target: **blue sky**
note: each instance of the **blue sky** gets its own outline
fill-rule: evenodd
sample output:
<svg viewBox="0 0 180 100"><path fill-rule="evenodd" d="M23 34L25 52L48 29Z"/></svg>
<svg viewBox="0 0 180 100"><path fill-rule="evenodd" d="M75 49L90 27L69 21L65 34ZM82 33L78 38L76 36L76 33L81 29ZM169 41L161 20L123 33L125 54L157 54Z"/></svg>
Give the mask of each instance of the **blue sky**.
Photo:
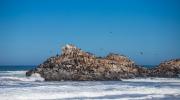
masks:
<svg viewBox="0 0 180 100"><path fill-rule="evenodd" d="M174 58L180 58L180 0L0 0L0 65L34 65L39 64L49 57L61 52L61 47L67 43L71 43L76 45L84 50L91 52L99 56L104 56L110 52L113 52L126 55L138 64L142 64L151 65L158 64L162 61ZM140 53L143 52L143 55Z"/></svg>

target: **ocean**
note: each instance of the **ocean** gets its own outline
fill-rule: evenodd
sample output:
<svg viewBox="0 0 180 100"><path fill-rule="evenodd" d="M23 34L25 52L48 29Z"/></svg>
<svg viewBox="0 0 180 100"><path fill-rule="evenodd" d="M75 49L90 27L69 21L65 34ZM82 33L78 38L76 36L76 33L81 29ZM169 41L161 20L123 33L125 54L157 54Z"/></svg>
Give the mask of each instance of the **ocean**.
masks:
<svg viewBox="0 0 180 100"><path fill-rule="evenodd" d="M34 66L0 66L0 100L70 100L68 99L92 100L90 99L97 100L101 99L108 100L113 100L111 99L118 100L180 100L180 79L178 78L144 78L128 79L124 79L121 81L73 81L45 82L44 79L37 75L31 77L27 77L25 76L25 72L30 69L36 67Z"/></svg>

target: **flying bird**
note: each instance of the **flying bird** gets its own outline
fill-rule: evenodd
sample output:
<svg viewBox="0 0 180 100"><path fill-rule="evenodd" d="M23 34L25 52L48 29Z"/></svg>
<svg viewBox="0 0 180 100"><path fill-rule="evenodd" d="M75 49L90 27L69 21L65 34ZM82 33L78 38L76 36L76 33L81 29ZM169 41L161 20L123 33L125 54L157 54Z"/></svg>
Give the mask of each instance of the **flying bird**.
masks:
<svg viewBox="0 0 180 100"><path fill-rule="evenodd" d="M140 51L140 55L143 55L145 53L141 52Z"/></svg>

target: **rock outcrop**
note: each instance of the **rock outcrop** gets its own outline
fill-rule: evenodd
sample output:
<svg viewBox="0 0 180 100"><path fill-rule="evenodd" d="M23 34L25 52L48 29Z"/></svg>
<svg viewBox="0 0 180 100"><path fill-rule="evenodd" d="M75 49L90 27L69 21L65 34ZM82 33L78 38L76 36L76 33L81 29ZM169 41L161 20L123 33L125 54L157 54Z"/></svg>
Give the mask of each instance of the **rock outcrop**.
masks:
<svg viewBox="0 0 180 100"><path fill-rule="evenodd" d="M66 45L66 46L62 48L62 54L59 56L52 57L48 59L42 64L41 64L36 68L29 71L25 74L28 76L32 75L34 73L39 73L46 80L51 81L70 80L120 80L123 78L131 78L135 77L139 75L139 68L136 67L135 63L127 58L127 57L112 53L103 58L101 57L97 57L91 53L85 52L73 45Z"/></svg>
<svg viewBox="0 0 180 100"><path fill-rule="evenodd" d="M55 56L48 59L43 63L41 64L36 68L31 70L26 73L26 76L30 76L35 73L37 73L41 75L46 81L54 81L69 80L73 81L74 80L78 81L89 80L118 80L130 78L141 77L177 77L180 73L180 59L177 59L169 61L162 63L157 67L152 69L149 69L137 66L136 64L125 56L120 55L111 53L105 57L97 57L89 52L85 52L73 45L66 45L66 46L62 48L62 54L60 55Z"/></svg>
<svg viewBox="0 0 180 100"><path fill-rule="evenodd" d="M152 69L150 76L155 77L166 77L171 78L180 77L180 59L175 59L171 60L163 62L156 67L157 68Z"/></svg>

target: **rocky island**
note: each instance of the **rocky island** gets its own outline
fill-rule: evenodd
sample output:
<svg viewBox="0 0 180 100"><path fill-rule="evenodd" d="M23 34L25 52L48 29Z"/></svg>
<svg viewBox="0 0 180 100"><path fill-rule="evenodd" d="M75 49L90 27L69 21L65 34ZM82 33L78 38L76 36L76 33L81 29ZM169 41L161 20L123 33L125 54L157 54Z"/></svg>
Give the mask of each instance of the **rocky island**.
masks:
<svg viewBox="0 0 180 100"><path fill-rule="evenodd" d="M73 45L66 45L66 46L62 48L62 54L60 55L55 56L48 59L43 63L38 66L37 68L30 70L26 72L26 76L30 76L35 73L37 73L41 75L46 81L60 81L64 80L79 81L103 80L118 80L130 78L141 77L177 77L180 73L180 59L177 59L165 62L156 67L157 68L149 69L137 66L134 62L127 57L122 55L110 53L105 57L97 57L93 54L82 50Z"/></svg>
<svg viewBox="0 0 180 100"><path fill-rule="evenodd" d="M173 78L180 77L180 59L171 59L173 60L165 61L161 63L156 67L151 70L150 76L153 77L160 77Z"/></svg>

